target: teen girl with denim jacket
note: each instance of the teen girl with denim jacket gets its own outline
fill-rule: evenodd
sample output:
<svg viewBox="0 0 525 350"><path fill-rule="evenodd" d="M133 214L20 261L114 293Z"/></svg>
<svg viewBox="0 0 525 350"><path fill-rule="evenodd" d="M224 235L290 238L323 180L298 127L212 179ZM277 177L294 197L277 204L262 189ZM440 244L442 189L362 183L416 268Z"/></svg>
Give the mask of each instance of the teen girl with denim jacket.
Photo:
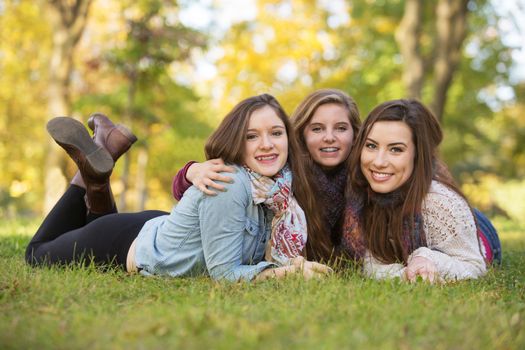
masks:
<svg viewBox="0 0 525 350"><path fill-rule="evenodd" d="M111 192L109 178L116 159L129 148L136 139L133 134L121 126L116 126L104 116L97 115L88 122L95 133L92 140L82 124L71 118L55 118L48 123L48 130L57 143L66 150L78 166L80 175L75 176L74 181L46 218L28 246L26 252L26 261L32 265L49 264L88 263L120 266L130 272L137 271L145 275L192 276L208 273L212 278L231 280L278 277L297 272L308 278L329 273L330 269L323 265L306 261L302 256L307 237L305 215L293 196L291 169L301 178L303 168L294 161L295 140L289 137L288 119L280 104L270 95L264 94L243 100L229 113L209 139L205 149L207 158L221 157L237 167L235 182L229 185L229 191L214 197L204 196L195 189L190 190L171 212L147 211L136 213L117 213Z"/></svg>

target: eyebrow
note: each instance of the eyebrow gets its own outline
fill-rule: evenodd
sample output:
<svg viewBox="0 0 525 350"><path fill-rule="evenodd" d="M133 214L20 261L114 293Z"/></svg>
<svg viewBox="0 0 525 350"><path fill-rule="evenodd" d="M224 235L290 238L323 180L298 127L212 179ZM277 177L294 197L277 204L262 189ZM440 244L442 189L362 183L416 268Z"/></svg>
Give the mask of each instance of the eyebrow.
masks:
<svg viewBox="0 0 525 350"><path fill-rule="evenodd" d="M386 146L394 146L401 145L407 147L407 146L408 145L403 142L392 142L394 143L390 143ZM366 140L370 141L376 144L380 144L378 142L368 137L367 138Z"/></svg>
<svg viewBox="0 0 525 350"><path fill-rule="evenodd" d="M346 125L350 125L350 123L346 121L343 121L334 123L336 125L344 124ZM309 123L308 126L317 125L325 125L325 123L317 122L313 122L315 123Z"/></svg>
<svg viewBox="0 0 525 350"><path fill-rule="evenodd" d="M286 130L285 126L277 125L275 125L271 127L272 130L277 129L282 129ZM247 131L257 131L260 129L256 129L252 128L253 129L247 129Z"/></svg>

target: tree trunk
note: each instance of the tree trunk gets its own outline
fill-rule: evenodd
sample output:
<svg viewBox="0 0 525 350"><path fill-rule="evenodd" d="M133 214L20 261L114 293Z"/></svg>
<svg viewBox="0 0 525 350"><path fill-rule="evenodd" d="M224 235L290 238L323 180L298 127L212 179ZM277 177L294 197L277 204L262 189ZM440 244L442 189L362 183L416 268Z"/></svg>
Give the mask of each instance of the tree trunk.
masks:
<svg viewBox="0 0 525 350"><path fill-rule="evenodd" d="M468 0L439 0L436 7L436 26L435 41L433 49L434 57L424 58L421 52L421 43L423 16L423 0L406 0L403 17L396 33L396 39L402 56L404 60L403 78L407 91L407 97L421 99L425 74L428 69L433 69L433 97L430 107L441 122L442 120L447 97L447 93L452 81L453 75L461 58L461 47L466 35L468 5Z"/></svg>
<svg viewBox="0 0 525 350"><path fill-rule="evenodd" d="M129 87L128 89L126 111L124 117L124 121L127 126L131 128L132 126L133 112L133 108L135 101L137 81L137 76L136 72L134 68L130 68L130 70L127 75L129 80ZM120 196L118 208L122 211L126 211L128 207L127 202L127 196L129 188L130 157L128 151L123 156L124 164L121 177L122 189Z"/></svg>
<svg viewBox="0 0 525 350"><path fill-rule="evenodd" d="M147 198L147 186L146 175L147 165L149 158L148 153L148 149L145 147L140 147L138 151L137 164L136 187L137 188L138 204L137 211L144 211Z"/></svg>
<svg viewBox="0 0 525 350"><path fill-rule="evenodd" d="M433 100L431 104L431 108L440 122L443 118L443 114L447 96L447 92L451 84L453 75L461 58L461 48L466 35L467 23L467 8L468 0L440 0L437 6L436 35L436 54L434 66L434 83L435 87Z"/></svg>
<svg viewBox="0 0 525 350"><path fill-rule="evenodd" d="M53 34L52 41L53 45L50 63L50 72L48 94L48 119L58 116L70 115L71 111L71 104L69 90L71 73L73 68L74 51L83 33L87 20L89 8L92 0L78 0L74 1L56 0L48 3L50 21L53 28ZM48 151L45 166L45 182L44 213L49 212L63 192L66 185L65 172L66 160L64 152L50 139L48 146Z"/></svg>
<svg viewBox="0 0 525 350"><path fill-rule="evenodd" d="M397 42L404 61L403 79L407 90L408 97L413 98L420 99L424 81L424 61L420 51L420 40L422 23L423 5L422 0L407 0L405 3L404 14L400 24L396 31L395 36Z"/></svg>

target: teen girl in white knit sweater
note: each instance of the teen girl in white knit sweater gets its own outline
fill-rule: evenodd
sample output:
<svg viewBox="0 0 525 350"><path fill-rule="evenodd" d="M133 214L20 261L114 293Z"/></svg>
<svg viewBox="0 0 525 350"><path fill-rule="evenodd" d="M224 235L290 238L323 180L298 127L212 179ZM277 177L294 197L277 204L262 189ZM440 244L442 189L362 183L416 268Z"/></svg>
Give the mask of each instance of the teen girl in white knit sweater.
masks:
<svg viewBox="0 0 525 350"><path fill-rule="evenodd" d="M500 259L500 249L498 237L490 222L478 212L472 210L466 199L454 183L446 167L437 157L437 148L443 137L439 122L424 105L415 100L395 100L382 103L370 113L358 134L350 162L348 201L343 232L343 245L351 256L362 261L365 274L374 278L400 277L410 281L416 280L418 276L431 282L476 278L486 273L488 262ZM476 217L483 221L483 230L478 230Z"/></svg>

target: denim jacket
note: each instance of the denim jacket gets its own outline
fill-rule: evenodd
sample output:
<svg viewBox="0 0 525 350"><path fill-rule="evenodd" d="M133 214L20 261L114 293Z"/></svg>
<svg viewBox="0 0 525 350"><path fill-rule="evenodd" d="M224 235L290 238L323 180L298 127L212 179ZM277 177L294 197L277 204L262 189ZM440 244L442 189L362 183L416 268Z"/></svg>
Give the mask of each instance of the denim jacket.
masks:
<svg viewBox="0 0 525 350"><path fill-rule="evenodd" d="M144 226L137 237L135 258L137 267L146 275L191 276L209 274L212 278L236 281L241 279L250 280L266 268L276 266L272 263L264 261L265 247L270 237L272 214L265 206L253 204L250 181L245 169L236 165L237 173L228 175L235 181L231 184L224 184L228 191L212 196L205 195L193 186L188 189L181 200L172 210L170 214L151 219Z"/></svg>

